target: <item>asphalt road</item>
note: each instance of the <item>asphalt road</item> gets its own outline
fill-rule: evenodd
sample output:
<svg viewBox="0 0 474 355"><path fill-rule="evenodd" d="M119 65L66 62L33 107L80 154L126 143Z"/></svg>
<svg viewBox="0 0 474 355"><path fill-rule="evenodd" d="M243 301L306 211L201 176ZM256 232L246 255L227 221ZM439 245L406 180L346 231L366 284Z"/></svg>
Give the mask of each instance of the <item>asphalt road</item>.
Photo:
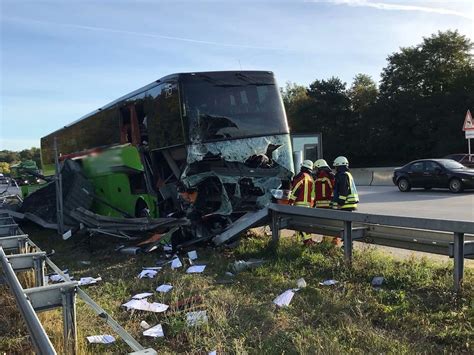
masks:
<svg viewBox="0 0 474 355"><path fill-rule="evenodd" d="M400 216L469 221L474 221L474 191L453 194L448 190L430 190L428 191L417 189L404 193L400 192L396 186L359 186L358 190L360 197L359 212Z"/></svg>

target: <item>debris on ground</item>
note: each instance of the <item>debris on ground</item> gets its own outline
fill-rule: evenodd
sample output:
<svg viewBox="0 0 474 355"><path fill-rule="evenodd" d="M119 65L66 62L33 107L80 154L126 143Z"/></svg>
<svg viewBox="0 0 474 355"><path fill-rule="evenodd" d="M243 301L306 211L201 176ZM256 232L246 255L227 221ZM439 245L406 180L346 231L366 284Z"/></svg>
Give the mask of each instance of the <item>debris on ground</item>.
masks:
<svg viewBox="0 0 474 355"><path fill-rule="evenodd" d="M289 306L290 303L295 293L295 291L294 289L291 289L287 290L278 296L273 300L273 303L279 307L284 307Z"/></svg>
<svg viewBox="0 0 474 355"><path fill-rule="evenodd" d="M100 281L102 281L102 278L100 277L95 278L91 277L84 277L80 278L78 285L81 286L89 285L94 284Z"/></svg>
<svg viewBox="0 0 474 355"><path fill-rule="evenodd" d="M165 312L169 307L168 305L160 303L152 302L154 303L149 303L146 299L142 299L138 300L132 299L126 303L121 305L125 307L126 307L128 311L131 310L137 310L148 311L158 313Z"/></svg>
<svg viewBox="0 0 474 355"><path fill-rule="evenodd" d="M236 261L229 266L230 271L234 273L234 274L250 269L255 268L262 265L265 261L262 259L251 259L247 261L240 260Z"/></svg>
<svg viewBox="0 0 474 355"><path fill-rule="evenodd" d="M141 321L140 325L142 329L146 330L150 328L151 326L145 321Z"/></svg>
<svg viewBox="0 0 474 355"><path fill-rule="evenodd" d="M132 299L134 299L138 300L152 296L153 294L149 292L144 292L146 293L140 293L133 296Z"/></svg>
<svg viewBox="0 0 474 355"><path fill-rule="evenodd" d="M63 282L67 280L62 276L58 274L54 273L54 274L49 275L49 281L54 282L52 283ZM75 277L69 275L69 270L67 269L63 270L62 271L62 272L67 278L72 279Z"/></svg>
<svg viewBox="0 0 474 355"><path fill-rule="evenodd" d="M95 336L90 336L86 337L89 342L90 343L105 344L109 344L115 342L115 338L111 335L93 335Z"/></svg>
<svg viewBox="0 0 474 355"><path fill-rule="evenodd" d="M296 283L297 283L297 286L299 289L304 288L308 285L307 284L305 280L303 279L305 278L302 278L298 279Z"/></svg>
<svg viewBox="0 0 474 355"><path fill-rule="evenodd" d="M141 247L132 246L128 247L124 247L126 246L123 247L117 250L122 254L129 255L136 255L142 252L143 251Z"/></svg>
<svg viewBox="0 0 474 355"><path fill-rule="evenodd" d="M166 293L170 291L173 287L173 286L168 284L165 284L158 286L156 289L157 292Z"/></svg>
<svg viewBox="0 0 474 355"><path fill-rule="evenodd" d="M329 286L337 284L339 281L333 279L329 279L322 282L319 282L319 285L325 286Z"/></svg>
<svg viewBox="0 0 474 355"><path fill-rule="evenodd" d="M171 269L174 269L172 270L182 267L182 264L179 258L177 257L173 259L171 263Z"/></svg>
<svg viewBox="0 0 474 355"><path fill-rule="evenodd" d="M164 337L164 334L161 323L156 325L144 331L143 334L144 336L155 337Z"/></svg>
<svg viewBox="0 0 474 355"><path fill-rule="evenodd" d="M200 311L188 312L186 315L186 321L188 326L197 326L205 324L209 323L208 322L207 311L203 310L205 311Z"/></svg>
<svg viewBox="0 0 474 355"><path fill-rule="evenodd" d="M381 287L384 281L384 277L375 277L373 278L371 283L374 288Z"/></svg>
<svg viewBox="0 0 474 355"><path fill-rule="evenodd" d="M189 259L192 260L196 260L198 258L197 253L194 249L193 251L188 252L187 254Z"/></svg>
<svg viewBox="0 0 474 355"><path fill-rule="evenodd" d="M143 278L154 278L158 272L157 270L147 269L143 270L142 270L138 276L138 278L142 279Z"/></svg>
<svg viewBox="0 0 474 355"><path fill-rule="evenodd" d="M190 266L186 271L186 273L201 273L205 270L206 266L207 265L192 265L194 266Z"/></svg>

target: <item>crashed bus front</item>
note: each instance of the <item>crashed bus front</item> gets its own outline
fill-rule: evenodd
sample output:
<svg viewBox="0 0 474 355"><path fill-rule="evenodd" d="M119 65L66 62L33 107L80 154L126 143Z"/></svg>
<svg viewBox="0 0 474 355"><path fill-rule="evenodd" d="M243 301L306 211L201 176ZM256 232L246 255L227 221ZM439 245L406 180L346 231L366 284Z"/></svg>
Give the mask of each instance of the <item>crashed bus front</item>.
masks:
<svg viewBox="0 0 474 355"><path fill-rule="evenodd" d="M289 130L279 89L271 72L259 71L215 72L171 74L124 96L41 139L42 160L45 171L54 172L54 143L56 139L60 160L71 159L79 163L85 176L92 182L96 198L92 208L96 213L119 217L121 210L132 216L142 216L148 213L153 216L184 215L195 221L210 221L206 226L213 225L212 230L219 230L246 212L261 209L271 201L270 191L289 184L293 168Z"/></svg>

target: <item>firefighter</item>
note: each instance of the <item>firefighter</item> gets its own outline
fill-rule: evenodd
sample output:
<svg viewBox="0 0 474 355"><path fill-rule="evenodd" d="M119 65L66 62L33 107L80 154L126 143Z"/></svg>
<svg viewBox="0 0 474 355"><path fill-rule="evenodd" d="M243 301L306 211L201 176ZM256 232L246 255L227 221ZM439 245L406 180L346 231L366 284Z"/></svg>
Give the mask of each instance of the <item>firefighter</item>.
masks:
<svg viewBox="0 0 474 355"><path fill-rule="evenodd" d="M359 201L358 195L354 180L349 170L349 163L347 158L343 156L339 156L334 161L333 165L336 170L334 191L332 201L330 207L346 211L353 211L357 209L357 205Z"/></svg>
<svg viewBox="0 0 474 355"><path fill-rule="evenodd" d="M310 208L313 207L314 189L314 181L312 176L313 162L310 160L304 160L301 166L301 170L294 178L292 182L292 186L289 198L289 204L297 206L308 207ZM302 232L301 233L304 245L310 245L314 243L311 237L311 234Z"/></svg>
<svg viewBox="0 0 474 355"><path fill-rule="evenodd" d="M314 162L314 167L318 169L315 172L315 204L314 202L316 208L329 208L333 195L333 191L335 182L335 178L333 173L331 169L327 163L324 159L320 159Z"/></svg>

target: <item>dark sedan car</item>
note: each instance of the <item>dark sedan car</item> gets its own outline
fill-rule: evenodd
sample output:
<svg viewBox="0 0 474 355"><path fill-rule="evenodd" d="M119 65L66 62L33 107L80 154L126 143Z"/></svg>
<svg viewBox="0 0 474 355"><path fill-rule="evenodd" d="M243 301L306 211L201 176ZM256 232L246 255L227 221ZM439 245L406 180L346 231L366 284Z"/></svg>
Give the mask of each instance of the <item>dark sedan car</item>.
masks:
<svg viewBox="0 0 474 355"><path fill-rule="evenodd" d="M474 156L471 155L471 159L469 159L469 154L462 153L460 154L452 154L444 157L443 159L451 159L456 161L460 163L469 168L474 168Z"/></svg>
<svg viewBox="0 0 474 355"><path fill-rule="evenodd" d="M455 193L460 192L464 189L474 189L474 169L470 169L459 163L450 159L425 159L411 162L401 168L395 169L394 174L392 179L394 184L397 185L400 191L405 192L409 191L413 188L423 188L427 189L436 188L449 188L451 192Z"/></svg>

